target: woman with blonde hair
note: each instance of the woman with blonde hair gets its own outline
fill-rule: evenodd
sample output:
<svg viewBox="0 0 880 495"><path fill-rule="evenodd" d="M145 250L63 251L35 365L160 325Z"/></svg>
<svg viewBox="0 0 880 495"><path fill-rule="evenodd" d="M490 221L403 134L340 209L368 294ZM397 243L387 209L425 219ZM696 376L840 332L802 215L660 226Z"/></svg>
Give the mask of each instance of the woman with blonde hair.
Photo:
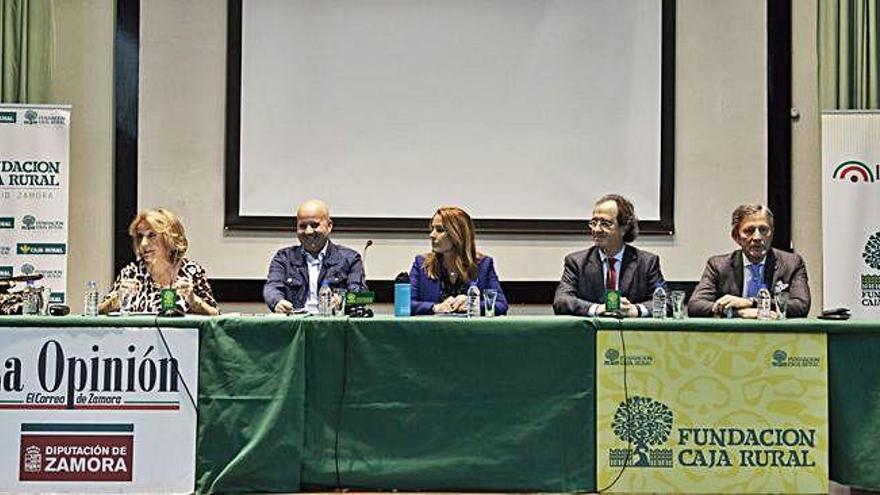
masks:
<svg viewBox="0 0 880 495"><path fill-rule="evenodd" d="M214 298L204 270L200 265L186 258L188 243L183 225L177 216L168 210L161 208L141 210L131 223L128 230L132 240L132 247L137 259L121 270L112 287L99 306L99 312L106 313L123 309L132 312L158 312L161 306L161 291L166 288L175 288L179 296L177 306L182 312L209 315L219 314L218 305Z"/></svg>
<svg viewBox="0 0 880 495"><path fill-rule="evenodd" d="M475 244L475 230L473 220L463 209L456 207L441 207L435 213L430 224L431 253L416 256L409 275L411 288L411 314L417 315L467 312L467 289L475 284L483 295L487 289L497 290L497 298L494 306L495 314L502 315L507 313L508 305L497 276L492 258L477 251Z"/></svg>

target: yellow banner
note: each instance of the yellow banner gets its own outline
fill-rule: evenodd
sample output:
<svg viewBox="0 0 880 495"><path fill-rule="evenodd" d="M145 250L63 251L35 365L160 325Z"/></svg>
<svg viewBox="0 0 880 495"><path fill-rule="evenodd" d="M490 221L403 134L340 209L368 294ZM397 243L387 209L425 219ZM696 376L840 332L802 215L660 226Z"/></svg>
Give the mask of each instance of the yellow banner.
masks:
<svg viewBox="0 0 880 495"><path fill-rule="evenodd" d="M602 491L635 493L658 492L699 493L828 493L828 470L827 346L825 334L786 334L634 331L619 332L601 331L597 333L597 488Z"/></svg>

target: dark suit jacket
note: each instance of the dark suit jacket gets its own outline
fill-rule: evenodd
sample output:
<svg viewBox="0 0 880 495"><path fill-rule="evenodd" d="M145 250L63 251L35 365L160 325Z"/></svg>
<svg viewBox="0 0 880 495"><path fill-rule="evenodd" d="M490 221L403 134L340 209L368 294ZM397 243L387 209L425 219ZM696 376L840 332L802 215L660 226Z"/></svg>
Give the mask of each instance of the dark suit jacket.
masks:
<svg viewBox="0 0 880 495"><path fill-rule="evenodd" d="M411 290L411 315L426 315L433 314L433 305L440 302L441 288L441 283L439 279L429 278L424 268L424 256L420 255L415 258L409 274ZM486 289L494 289L498 291L495 307L495 315L505 315L508 310L507 301L494 268L494 263L491 257L485 255L478 263L478 271L475 282L483 295ZM485 313L485 301L481 299L481 313Z"/></svg>
<svg viewBox="0 0 880 495"><path fill-rule="evenodd" d="M743 296L743 259L741 249L728 254L713 256L708 260L701 279L697 285L688 303L688 312L690 316L712 316L712 306L717 299L725 295ZM764 282L772 293L778 282L788 284L789 299L787 309L787 317L806 317L809 312L811 300L805 263L800 255L771 248L767 254L764 271Z"/></svg>
<svg viewBox="0 0 880 495"><path fill-rule="evenodd" d="M266 282L263 289L264 300L271 311L282 298L288 300L297 308L304 307L309 293L309 278L308 267L302 247L298 245L279 249L270 264ZM327 280L331 288L342 288L352 291L366 290L363 265L359 254L352 249L329 242L320 270L317 284L319 288L323 281Z"/></svg>
<svg viewBox="0 0 880 495"><path fill-rule="evenodd" d="M553 306L555 314L587 315L592 304L604 304L605 282L603 276L603 264L600 257L599 248L593 246L584 250L569 254L565 258L562 278L556 290ZM659 256L626 244L621 264L618 287L622 296L627 298L633 304L647 303L646 308L651 311L650 303L655 289L659 286L666 288L660 267Z"/></svg>

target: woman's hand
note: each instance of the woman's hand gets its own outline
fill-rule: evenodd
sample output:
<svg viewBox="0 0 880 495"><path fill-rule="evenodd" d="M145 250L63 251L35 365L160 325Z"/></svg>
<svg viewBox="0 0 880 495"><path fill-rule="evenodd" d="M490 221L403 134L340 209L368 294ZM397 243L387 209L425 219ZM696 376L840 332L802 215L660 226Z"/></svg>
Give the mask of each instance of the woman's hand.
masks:
<svg viewBox="0 0 880 495"><path fill-rule="evenodd" d="M99 304L99 313L104 314L113 311L120 311L125 303L130 304L134 297L140 289L140 283L135 279L121 279L116 290L110 292L108 297Z"/></svg>
<svg viewBox="0 0 880 495"><path fill-rule="evenodd" d="M453 303L455 299L453 297L449 297L441 303L438 303L433 306L433 310L435 314L451 313L455 311L453 308Z"/></svg>
<svg viewBox="0 0 880 495"><path fill-rule="evenodd" d="M130 278L120 279L119 287L114 293L113 302L113 306L115 310L129 309L127 306L130 306L136 295L140 290L140 283L135 279Z"/></svg>
<svg viewBox="0 0 880 495"><path fill-rule="evenodd" d="M179 296L185 300L191 307L195 305L195 296L193 290L193 285L191 280L185 277L181 277L175 282L174 286Z"/></svg>
<svg viewBox="0 0 880 495"><path fill-rule="evenodd" d="M466 295L457 295L453 300L451 304L453 312L467 312L468 299Z"/></svg>
<svg viewBox="0 0 880 495"><path fill-rule="evenodd" d="M174 287L180 297L186 301L190 308L191 313L213 316L219 314L219 310L208 304L201 298L194 293L192 280L187 277L181 277L175 282Z"/></svg>

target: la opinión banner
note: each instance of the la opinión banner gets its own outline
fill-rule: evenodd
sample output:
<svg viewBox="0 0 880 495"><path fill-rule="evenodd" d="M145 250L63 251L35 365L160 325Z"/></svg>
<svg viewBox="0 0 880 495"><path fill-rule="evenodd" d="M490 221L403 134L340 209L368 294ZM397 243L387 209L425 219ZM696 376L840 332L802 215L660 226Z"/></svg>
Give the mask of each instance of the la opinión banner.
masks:
<svg viewBox="0 0 880 495"><path fill-rule="evenodd" d="M162 328L168 350L156 328L13 328L0 333L0 460L7 469L0 471L0 492L76 492L80 493L125 492L156 493L163 492L188 493L194 489L196 409L193 403L198 389L198 328Z"/></svg>

